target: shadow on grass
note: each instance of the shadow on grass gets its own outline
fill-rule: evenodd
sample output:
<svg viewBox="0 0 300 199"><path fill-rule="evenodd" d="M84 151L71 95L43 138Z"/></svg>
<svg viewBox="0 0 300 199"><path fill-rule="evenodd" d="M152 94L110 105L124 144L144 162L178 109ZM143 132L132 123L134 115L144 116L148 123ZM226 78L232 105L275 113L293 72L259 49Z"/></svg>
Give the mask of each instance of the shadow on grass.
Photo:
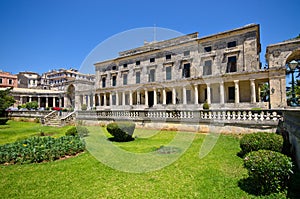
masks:
<svg viewBox="0 0 300 199"><path fill-rule="evenodd" d="M118 139L114 137L111 137L107 139L112 142L130 142L135 140L135 138L131 137L129 137L125 139Z"/></svg>

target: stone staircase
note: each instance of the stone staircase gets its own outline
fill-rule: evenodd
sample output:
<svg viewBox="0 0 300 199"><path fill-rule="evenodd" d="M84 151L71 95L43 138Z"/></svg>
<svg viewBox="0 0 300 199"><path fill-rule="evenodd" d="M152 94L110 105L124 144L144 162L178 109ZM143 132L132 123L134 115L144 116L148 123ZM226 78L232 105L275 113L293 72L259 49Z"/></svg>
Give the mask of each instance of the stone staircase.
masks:
<svg viewBox="0 0 300 199"><path fill-rule="evenodd" d="M61 116L60 115L59 111L53 111L46 115L45 117L41 118L41 123L45 126L54 126L58 127L68 125L75 124L76 112L74 111L63 117Z"/></svg>

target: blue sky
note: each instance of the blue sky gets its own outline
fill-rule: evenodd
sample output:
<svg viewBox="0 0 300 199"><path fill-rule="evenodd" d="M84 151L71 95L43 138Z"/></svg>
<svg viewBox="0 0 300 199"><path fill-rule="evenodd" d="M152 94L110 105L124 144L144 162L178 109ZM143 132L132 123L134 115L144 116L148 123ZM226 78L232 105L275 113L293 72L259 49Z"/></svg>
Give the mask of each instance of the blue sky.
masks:
<svg viewBox="0 0 300 199"><path fill-rule="evenodd" d="M75 68L79 69L82 63L91 51L100 43L114 35L131 29L155 26L174 30L186 34L194 32L199 32L200 37L240 27L252 23L257 23L261 25L261 40L262 46L261 61L264 62L265 49L267 45L283 41L296 36L300 33L300 4L298 0L287 0L283 1L269 0L261 0L243 1L239 0L217 1L209 1L191 0L179 1L159 0L143 1L131 0L123 1L69 0L0 0L0 69L8 72L17 73L21 71L31 71L42 73L51 69L66 68Z"/></svg>

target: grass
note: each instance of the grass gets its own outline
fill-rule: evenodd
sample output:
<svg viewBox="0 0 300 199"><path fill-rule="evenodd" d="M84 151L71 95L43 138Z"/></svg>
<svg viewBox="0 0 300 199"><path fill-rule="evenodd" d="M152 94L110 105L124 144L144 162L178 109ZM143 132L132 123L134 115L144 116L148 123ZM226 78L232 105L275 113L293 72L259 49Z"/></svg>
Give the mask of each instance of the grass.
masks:
<svg viewBox="0 0 300 199"><path fill-rule="evenodd" d="M37 164L20 165L0 166L0 194L1 198L256 198L241 189L238 185L239 181L248 175L242 164L242 159L235 155L240 151L238 138L230 135L221 135L216 145L208 155L201 159L199 157L199 150L206 136L198 133L189 148L182 157L172 164L160 170L144 173L129 173L115 170L103 164L96 159L88 152L83 153L75 157L59 161ZM137 137L135 141L124 143L112 143L128 151L142 153L150 152L166 144L175 137L176 132L158 132L153 136L149 130L145 136L145 131L138 130L134 133ZM91 137L99 132L100 127L90 127L91 133ZM1 142L5 142L2 134L8 133L4 129L0 129ZM30 131L27 135L24 131L22 137L34 135L34 131ZM34 128L38 128L37 124L31 123L26 127L30 130L30 125ZM8 124L18 126L26 124L11 122ZM63 129L59 128L57 134L58 135L62 134ZM21 136L14 135L16 140ZM14 139L7 139L11 141Z"/></svg>

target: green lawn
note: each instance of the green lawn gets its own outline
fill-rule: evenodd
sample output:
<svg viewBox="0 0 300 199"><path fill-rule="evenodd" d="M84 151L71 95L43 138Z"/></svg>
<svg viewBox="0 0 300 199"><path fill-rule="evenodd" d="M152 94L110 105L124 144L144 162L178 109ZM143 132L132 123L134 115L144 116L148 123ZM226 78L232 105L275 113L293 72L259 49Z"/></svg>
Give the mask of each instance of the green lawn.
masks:
<svg viewBox="0 0 300 199"><path fill-rule="evenodd" d="M182 157L172 164L160 170L144 173L129 173L115 170L103 164L96 159L88 152L81 154L76 157L71 158L54 162L36 164L0 166L0 198L252 198L256 198L242 190L238 185L239 181L248 175L242 164L242 159L236 155L239 151L239 139L233 136L227 135L221 135L212 151L202 159L199 158L199 151L205 137L205 135L197 134L189 148ZM144 136L143 131L139 130L135 133L138 137L135 141L126 143L113 143L116 145L128 151L142 153L150 152L169 142L175 136L176 132L159 132L152 136ZM7 128L0 128L0 134L1 142L12 141L21 137L12 133L13 139L8 136L5 139L7 132ZM31 127L38 130L40 125L32 123L28 124L24 123L9 122L9 128L21 125L29 129ZM91 131L91 137L96 134L100 127L89 127ZM35 134L33 130L26 134L24 131L22 135L24 137ZM62 135L63 128L56 128L58 135Z"/></svg>

